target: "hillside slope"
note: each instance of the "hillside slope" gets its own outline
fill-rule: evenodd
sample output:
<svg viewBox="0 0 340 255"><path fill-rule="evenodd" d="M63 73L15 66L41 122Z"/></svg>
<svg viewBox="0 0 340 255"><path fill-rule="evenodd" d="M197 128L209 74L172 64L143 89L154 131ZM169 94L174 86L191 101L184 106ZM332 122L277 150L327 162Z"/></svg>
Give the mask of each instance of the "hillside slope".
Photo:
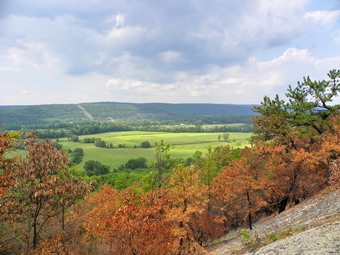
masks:
<svg viewBox="0 0 340 255"><path fill-rule="evenodd" d="M236 234L216 244L206 248L210 255L249 254L263 255L267 255L288 254L286 255L311 254L319 255L326 254L340 254L340 189L337 190L327 190L322 192L318 195L305 201L297 206L293 207L278 215L267 218L256 223L251 235L262 241L266 239L271 233L277 236L281 233L291 231L291 235L287 237L269 244L260 248L244 247L240 241L240 235ZM299 230L294 235L294 230Z"/></svg>
<svg viewBox="0 0 340 255"><path fill-rule="evenodd" d="M250 116L254 115L252 109L253 105L210 104L176 104L154 103L136 104L138 103L122 103L105 102L101 103L64 104L42 105L36 105L16 107L4 106L0 106L0 122L6 125L23 125L46 124L72 122L78 122L92 120L98 121L109 120L170 120L193 119L199 119L219 116L223 117L244 116L244 120L250 122Z"/></svg>

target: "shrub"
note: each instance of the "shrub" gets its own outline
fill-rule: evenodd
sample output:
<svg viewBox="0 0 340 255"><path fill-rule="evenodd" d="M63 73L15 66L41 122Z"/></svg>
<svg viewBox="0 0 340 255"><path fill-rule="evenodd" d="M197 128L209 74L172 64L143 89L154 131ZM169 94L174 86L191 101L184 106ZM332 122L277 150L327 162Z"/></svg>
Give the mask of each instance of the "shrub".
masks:
<svg viewBox="0 0 340 255"><path fill-rule="evenodd" d="M97 140L96 138L95 145L96 147L105 148L106 146L106 142L105 141L100 139L99 137Z"/></svg>
<svg viewBox="0 0 340 255"><path fill-rule="evenodd" d="M240 239L242 244L246 246L250 245L252 243L251 241L251 237L250 233L248 229L241 229L240 232L241 236Z"/></svg>
<svg viewBox="0 0 340 255"><path fill-rule="evenodd" d="M138 157L140 158L133 159L127 160L129 161L125 164L125 168L129 169L146 168L147 168L147 159L143 157Z"/></svg>
<svg viewBox="0 0 340 255"><path fill-rule="evenodd" d="M79 140L79 137L75 135L74 134L71 138L71 141L76 142L80 141Z"/></svg>
<svg viewBox="0 0 340 255"><path fill-rule="evenodd" d="M109 167L104 165L97 161L90 160L85 162L84 169L86 173L89 176L91 176L96 175L94 176L103 175L109 173Z"/></svg>
<svg viewBox="0 0 340 255"><path fill-rule="evenodd" d="M149 141L145 141L141 143L141 147L144 148L150 148L151 146L150 142Z"/></svg>

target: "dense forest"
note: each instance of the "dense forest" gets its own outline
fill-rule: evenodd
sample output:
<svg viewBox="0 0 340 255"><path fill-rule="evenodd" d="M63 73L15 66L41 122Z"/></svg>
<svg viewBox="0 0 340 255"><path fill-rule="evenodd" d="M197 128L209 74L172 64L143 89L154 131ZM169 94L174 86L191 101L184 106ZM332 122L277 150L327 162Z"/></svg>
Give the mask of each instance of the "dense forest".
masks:
<svg viewBox="0 0 340 255"><path fill-rule="evenodd" d="M66 151L56 149L53 141L40 139L32 132L26 135L25 145L27 157L12 156L10 152L16 148L21 132L1 132L0 137L0 254L122 254L127 255L146 254L150 255L173 254L201 254L206 243L222 236L232 229L241 226L247 226L251 229L254 221L266 215L283 212L287 207L292 206L313 195L329 185L339 185L339 168L331 168L332 164L339 164L340 146L340 106L333 103L333 99L340 93L340 70L331 70L328 75L330 80L313 81L308 77L294 87L289 87L286 95L289 101L284 101L277 96L273 99L267 97L254 109L258 114L253 117L254 133L252 145L241 150L236 150L227 146L221 146L204 155L196 155L186 164L175 164L170 158L169 146L162 143L155 147L155 159L151 166L153 170L147 178L137 181L130 187L119 191L106 184L96 191L94 182L87 183L82 179L74 176L68 167L70 163Z"/></svg>

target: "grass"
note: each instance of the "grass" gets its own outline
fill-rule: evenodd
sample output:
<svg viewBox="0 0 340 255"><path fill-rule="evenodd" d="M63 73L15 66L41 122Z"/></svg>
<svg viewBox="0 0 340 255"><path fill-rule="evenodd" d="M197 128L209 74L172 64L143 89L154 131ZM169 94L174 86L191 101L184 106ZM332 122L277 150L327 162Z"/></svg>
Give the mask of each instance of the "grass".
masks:
<svg viewBox="0 0 340 255"><path fill-rule="evenodd" d="M271 234L267 235L267 239L270 240L266 243L271 243L276 241L279 240L283 239L289 236L302 232L306 230L306 227L304 226L300 226L302 227L294 228L289 228L286 230L282 232L276 233L269 233Z"/></svg>
<svg viewBox="0 0 340 255"><path fill-rule="evenodd" d="M251 133L230 133L230 137L228 142L218 142L218 136L223 133L176 133L154 132L132 131L128 131L124 132L111 132L93 135L87 135L79 136L80 142L73 142L66 139L59 139L59 143L66 149L84 148L84 157L83 162L76 167L79 170L83 169L84 163L88 160L96 160L111 167L111 169L116 168L125 163L131 158L144 157L153 162L155 152L153 148L140 148L140 144L144 141L148 141L153 145L163 140L165 144L169 144L172 146L170 153L172 158L182 158L184 159L191 156L197 151L207 152L208 147L216 147L222 145L229 145L235 148L250 145L248 140L251 136ZM86 144L81 142L86 138L92 138L90 137L100 138L108 144L112 143L114 148L99 148L92 144ZM118 144L125 144L127 148L118 148Z"/></svg>
<svg viewBox="0 0 340 255"><path fill-rule="evenodd" d="M258 233L250 233L248 229L241 229L240 232L241 235L240 240L243 245L248 249L250 249L247 251L252 251L257 248L265 246L269 244L296 234L302 232L306 230L306 226L300 226L302 227L293 228L289 228L281 232L274 232L267 235L263 238L259 238L259 237Z"/></svg>
<svg viewBox="0 0 340 255"><path fill-rule="evenodd" d="M227 124L205 124L200 126L204 129L219 127L225 127L223 126L230 127L238 127L246 125L249 125L245 123L231 123ZM178 124L179 125L158 125L162 128L168 128L185 127L196 127L196 125L190 124L186 124L182 125Z"/></svg>

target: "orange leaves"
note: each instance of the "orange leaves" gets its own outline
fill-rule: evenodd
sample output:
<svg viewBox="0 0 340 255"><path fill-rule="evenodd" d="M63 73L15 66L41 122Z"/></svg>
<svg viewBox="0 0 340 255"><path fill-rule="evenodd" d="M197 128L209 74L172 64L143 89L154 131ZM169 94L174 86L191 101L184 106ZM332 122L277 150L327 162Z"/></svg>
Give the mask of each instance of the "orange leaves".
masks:
<svg viewBox="0 0 340 255"><path fill-rule="evenodd" d="M173 244L170 228L170 224L165 221L165 213L168 207L166 200L157 198L151 206L148 202L148 198L134 192L130 189L120 192L120 193L108 186L104 186L99 192L92 197L89 201L93 207L86 216L85 221L85 227L90 233L94 232L106 239L107 241L112 242L112 253L117 254L167 254Z"/></svg>
<svg viewBox="0 0 340 255"><path fill-rule="evenodd" d="M96 235L101 237L111 244L112 253L117 254L194 254L199 253L202 249L199 243L202 237L202 225L200 221L207 202L206 192L207 188L199 183L199 173L194 168L178 166L174 169L170 190L157 189L147 193L140 193L129 189L119 192L108 186L104 186L98 193L89 198L90 209L85 218L84 226L90 236Z"/></svg>
<svg viewBox="0 0 340 255"><path fill-rule="evenodd" d="M199 217L203 212L207 204L207 187L201 184L199 180L200 173L195 171L195 167L184 167L179 165L173 169L173 175L170 182L173 186L171 190L169 199L172 206L171 207L167 215L167 219L174 224L172 230L174 236L179 241L177 244L177 254L192 254L199 253L202 249L198 243L199 241L200 226L198 220Z"/></svg>
<svg viewBox="0 0 340 255"><path fill-rule="evenodd" d="M212 192L214 199L214 206L218 210L222 212L226 222L234 224L241 224L247 215L249 219L249 226L251 229L251 213L255 211L258 207L258 203L256 194L258 187L257 179L261 170L260 165L247 148L242 151L243 157L239 160L235 160L228 166L224 168L223 172L218 175L214 180L212 187Z"/></svg>

